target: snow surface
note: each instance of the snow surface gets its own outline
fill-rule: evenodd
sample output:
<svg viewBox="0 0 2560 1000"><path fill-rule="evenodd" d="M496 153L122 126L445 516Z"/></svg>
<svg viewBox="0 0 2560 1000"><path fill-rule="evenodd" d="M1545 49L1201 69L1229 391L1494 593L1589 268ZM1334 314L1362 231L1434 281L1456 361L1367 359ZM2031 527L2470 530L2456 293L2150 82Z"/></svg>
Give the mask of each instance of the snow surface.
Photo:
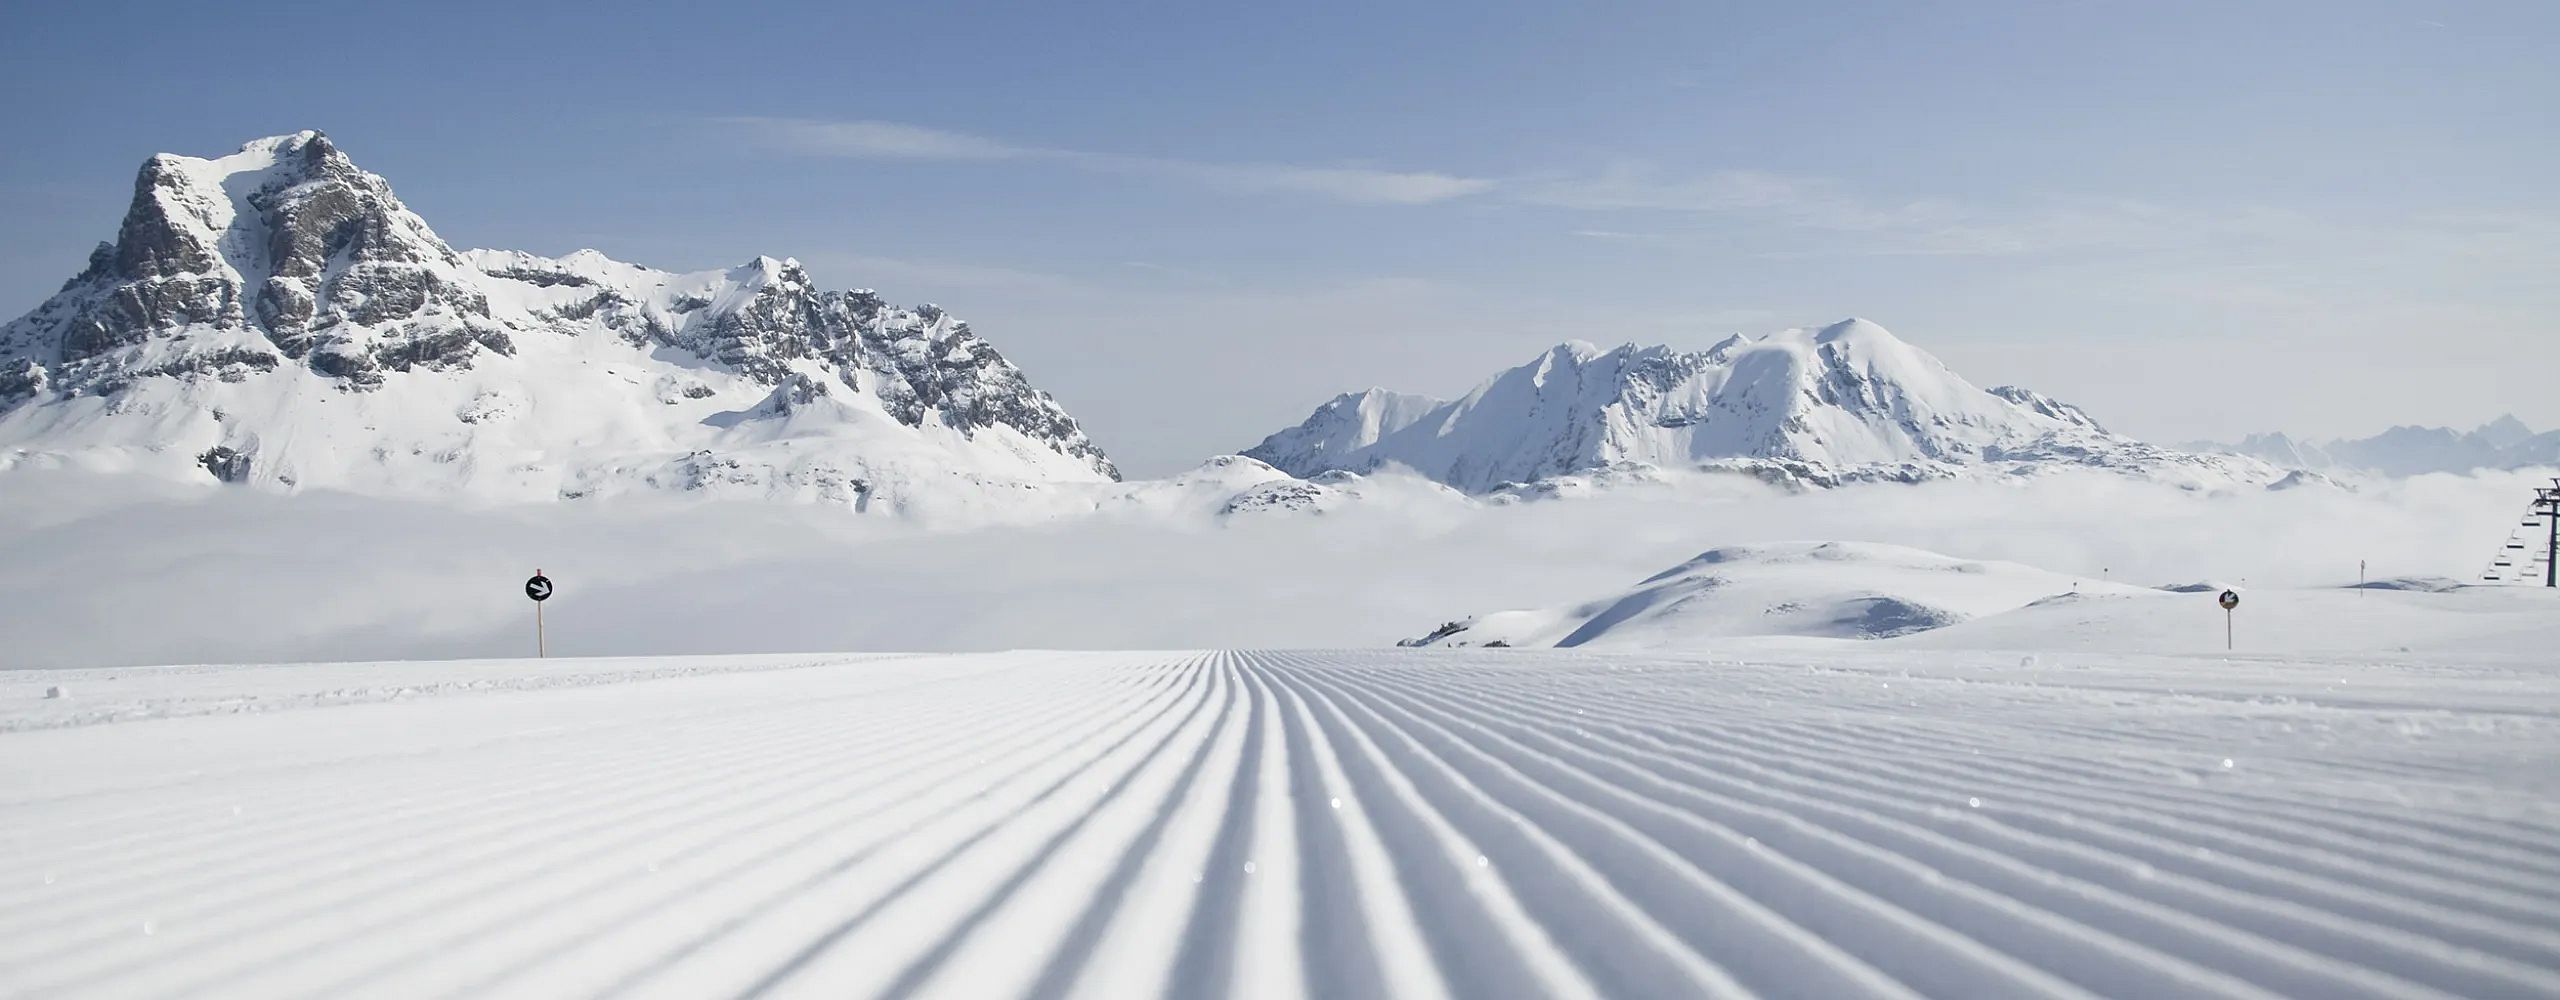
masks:
<svg viewBox="0 0 2560 1000"><path fill-rule="evenodd" d="M22 996L1441 996L2523 996L2560 994L2560 675L2547 661L1955 654L1616 655L1569 651L1226 651L514 661L88 670L0 675L0 819L12 861L0 885L0 993ZM81 692L69 707L36 694L65 682Z"/></svg>

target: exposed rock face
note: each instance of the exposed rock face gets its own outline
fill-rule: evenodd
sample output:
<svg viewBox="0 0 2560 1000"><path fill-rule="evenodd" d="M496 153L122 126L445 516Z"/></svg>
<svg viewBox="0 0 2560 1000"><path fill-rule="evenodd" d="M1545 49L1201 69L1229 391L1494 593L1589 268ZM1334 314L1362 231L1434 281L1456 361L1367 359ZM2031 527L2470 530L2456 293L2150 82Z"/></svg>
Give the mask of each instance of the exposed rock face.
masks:
<svg viewBox="0 0 2560 1000"><path fill-rule="evenodd" d="M509 354L512 341L470 278L476 273L399 201L382 179L358 169L321 134L306 132L254 142L232 156L210 161L162 154L144 163L117 240L92 255L88 268L45 305L0 332L0 348L20 362L52 367L53 389L71 394L109 392L142 375L182 376L275 367L279 354L359 389L380 385L383 372L468 365L480 349ZM138 367L133 355L161 353L177 357ZM141 350L160 340L176 341L174 353Z"/></svg>
<svg viewBox="0 0 2560 1000"><path fill-rule="evenodd" d="M246 481L252 465L252 456L227 446L217 446L206 451L198 457L205 470L217 480L228 483Z"/></svg>
<svg viewBox="0 0 2560 1000"><path fill-rule="evenodd" d="M262 139L215 160L161 154L143 165L116 242L99 246L84 271L40 307L0 328L0 450L76 450L92 442L21 414L88 397L124 397L144 382L157 386L124 410L154 410L165 424L178 400L242 414L209 434L203 424L88 435L127 448L160 435L203 475L273 485L262 469L342 461L343 439L325 456L284 426L314 420L330 395L383 395L383 405L363 404L372 433L438 440L378 440L373 452L441 453L469 465L475 449L450 445L458 427L381 426L391 413L433 410L490 433L489 411L469 398L541 396L492 386L505 381L546 389L608 369L623 383L645 370L634 395L680 425L661 431L619 425L629 444L666 448L664 480L695 481L704 449L758 481L862 482L888 452L910 473L935 466L922 453L952 449L962 478L1117 478L1116 469L1067 412L966 325L936 307L896 308L869 291L821 291L796 262L764 258L727 270L678 275L620 263L586 250L558 260L511 252L455 251L398 200L385 180L360 169L319 132ZM831 411L835 468L770 469L770 460L726 454L723 447L778 448L776 433L747 434L736 422L719 425L734 441L685 442L686 427L741 408L734 397L778 394L802 404L831 395L846 406ZM551 442L517 442L566 482L596 479ZM342 488L367 489L369 472L340 468L320 477ZM911 433L891 442L872 413ZM244 385L216 400L195 386ZM473 396L442 401L462 382ZM804 447L787 464L808 464Z"/></svg>

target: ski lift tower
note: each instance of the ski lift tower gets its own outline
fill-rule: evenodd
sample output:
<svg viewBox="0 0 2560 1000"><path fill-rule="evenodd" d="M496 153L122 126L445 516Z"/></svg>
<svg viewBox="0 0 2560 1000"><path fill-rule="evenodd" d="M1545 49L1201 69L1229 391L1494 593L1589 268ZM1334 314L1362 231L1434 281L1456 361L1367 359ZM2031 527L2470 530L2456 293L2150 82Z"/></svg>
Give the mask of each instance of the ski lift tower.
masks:
<svg viewBox="0 0 2560 1000"><path fill-rule="evenodd" d="M2560 587L2560 477L2555 477L2552 488L2538 488L2524 516L2481 577L2486 582L2529 583L2538 575L2546 588Z"/></svg>
<svg viewBox="0 0 2560 1000"><path fill-rule="evenodd" d="M2560 588L2560 477L2554 477L2552 488L2538 488L2532 509L2542 517L2547 532L2544 557L2545 583L2546 588Z"/></svg>

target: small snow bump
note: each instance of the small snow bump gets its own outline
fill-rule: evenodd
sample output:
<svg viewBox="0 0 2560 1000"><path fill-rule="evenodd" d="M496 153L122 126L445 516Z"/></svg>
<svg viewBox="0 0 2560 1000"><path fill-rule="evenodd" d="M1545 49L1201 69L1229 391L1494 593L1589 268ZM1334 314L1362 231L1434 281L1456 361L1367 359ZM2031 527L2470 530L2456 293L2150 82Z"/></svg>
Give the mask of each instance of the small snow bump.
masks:
<svg viewBox="0 0 2560 1000"><path fill-rule="evenodd" d="M1970 808L1979 809L1982 805L1982 800L1978 797L1969 797L1967 803Z"/></svg>

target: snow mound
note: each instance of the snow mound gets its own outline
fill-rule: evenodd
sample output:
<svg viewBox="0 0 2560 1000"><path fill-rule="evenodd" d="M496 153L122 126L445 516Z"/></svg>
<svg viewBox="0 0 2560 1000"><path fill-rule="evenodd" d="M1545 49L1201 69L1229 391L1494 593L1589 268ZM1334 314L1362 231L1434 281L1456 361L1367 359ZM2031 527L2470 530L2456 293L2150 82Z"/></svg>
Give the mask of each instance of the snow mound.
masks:
<svg viewBox="0 0 2560 1000"><path fill-rule="evenodd" d="M2445 593L2462 589L2468 585L2452 578L2437 576L2417 576L2380 579L2357 584L2346 588L2351 589Z"/></svg>
<svg viewBox="0 0 2560 1000"><path fill-rule="evenodd" d="M1873 640L1915 635L2071 593L2137 593L2141 589L2089 580L2012 563L1963 559L1896 545L1856 542L1799 542L1715 548L1619 593L1563 607L1504 612L1448 623L1405 645L1660 648L1742 636L1783 636Z"/></svg>

